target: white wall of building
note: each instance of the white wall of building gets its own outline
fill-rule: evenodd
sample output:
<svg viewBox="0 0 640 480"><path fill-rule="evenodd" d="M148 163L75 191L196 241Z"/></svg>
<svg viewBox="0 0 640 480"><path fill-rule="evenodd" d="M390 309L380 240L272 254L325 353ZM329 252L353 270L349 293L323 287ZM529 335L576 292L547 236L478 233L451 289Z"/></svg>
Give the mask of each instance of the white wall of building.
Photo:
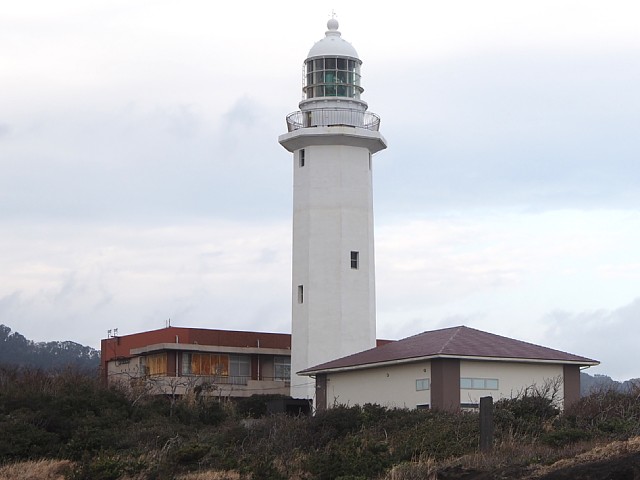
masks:
<svg viewBox="0 0 640 480"><path fill-rule="evenodd" d="M416 391L416 380L428 378L431 383L430 361L419 362L333 373L327 374L327 406L331 407L335 404L356 405L355 404L375 403L386 407L413 408L423 404L431 404L431 385L429 390ZM460 365L460 378L498 379L498 389L460 389L460 404L478 404L481 397L490 396L496 401L502 398L514 398L526 388L534 386L541 388L551 382L558 381L557 397L561 402L563 398L562 378L563 372L563 365L488 361L469 361L461 360Z"/></svg>
<svg viewBox="0 0 640 480"><path fill-rule="evenodd" d="M430 361L376 368L330 374L327 377L327 406L331 408L334 404L361 405L368 403L374 403L391 408L415 408L419 405L431 404L430 390L416 391L416 380L431 377Z"/></svg>
<svg viewBox="0 0 640 480"><path fill-rule="evenodd" d="M485 361L461 361L460 370L460 378L483 378L499 380L498 390L461 389L461 403L478 403L481 397L490 396L496 401L502 398L514 398L526 388L534 386L540 388L559 379L558 399L563 400L563 385L561 380L563 376L563 365L552 364Z"/></svg>

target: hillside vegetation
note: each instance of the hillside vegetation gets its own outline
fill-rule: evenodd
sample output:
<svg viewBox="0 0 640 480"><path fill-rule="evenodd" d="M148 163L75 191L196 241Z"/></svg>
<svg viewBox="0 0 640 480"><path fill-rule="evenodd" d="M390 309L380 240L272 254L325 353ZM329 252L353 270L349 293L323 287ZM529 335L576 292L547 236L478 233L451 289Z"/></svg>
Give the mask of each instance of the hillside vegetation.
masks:
<svg viewBox="0 0 640 480"><path fill-rule="evenodd" d="M264 409L264 398L254 397L237 403L192 393L172 407L165 398L135 397L131 392L102 386L96 379L72 369L56 373L0 365L0 463L0 478L48 478L42 476L18 477L32 468L52 468L50 477L71 480L137 480L237 478L268 479L304 478L325 480L449 478L499 478L494 476L475 476L497 471L506 478L522 478L565 458L573 458L601 444L616 441L631 445L628 440L640 434L640 387L626 393L610 390L595 392L562 414L535 387L515 398L495 403L495 446L493 455L478 454L479 423L477 413L449 413L420 410L390 410L374 405L337 407L310 417L271 416L259 418Z"/></svg>
<svg viewBox="0 0 640 480"><path fill-rule="evenodd" d="M100 361L100 351L71 341L36 342L29 340L18 332L14 332L7 326L0 323L0 364L6 365L27 366L39 368L47 370L64 368L70 366L82 369L97 371Z"/></svg>

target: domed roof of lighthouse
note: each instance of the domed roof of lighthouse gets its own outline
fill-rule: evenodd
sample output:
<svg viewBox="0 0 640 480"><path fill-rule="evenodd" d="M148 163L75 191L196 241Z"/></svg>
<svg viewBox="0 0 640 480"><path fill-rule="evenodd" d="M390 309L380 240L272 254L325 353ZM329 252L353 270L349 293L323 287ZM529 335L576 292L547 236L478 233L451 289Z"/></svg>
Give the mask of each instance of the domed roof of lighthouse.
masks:
<svg viewBox="0 0 640 480"><path fill-rule="evenodd" d="M327 30L324 38L314 44L306 58L311 58L325 56L341 56L359 59L358 55L354 47L348 42L341 37L341 33L338 31L339 25L338 21L334 18L331 18L327 23Z"/></svg>

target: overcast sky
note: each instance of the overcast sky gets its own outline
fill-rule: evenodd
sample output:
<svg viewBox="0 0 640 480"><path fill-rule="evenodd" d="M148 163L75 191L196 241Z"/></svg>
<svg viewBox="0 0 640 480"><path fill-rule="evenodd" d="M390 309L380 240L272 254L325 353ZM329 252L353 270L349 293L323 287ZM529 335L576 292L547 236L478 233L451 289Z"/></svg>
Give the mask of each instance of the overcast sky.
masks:
<svg viewBox="0 0 640 480"><path fill-rule="evenodd" d="M98 348L110 328L125 334L164 327L168 318L175 326L290 332L292 159L276 140L286 130L285 117L301 100L302 63L313 43L322 38L334 9L344 38L353 44L363 61L363 98L382 119L381 130L390 147L373 157L377 273L378 337L396 339L435 328L464 325L597 359L603 364L588 371L622 380L640 376L640 119L640 3L632 0L387 2L265 2L26 0L4 3L0 11L0 322L36 341L71 340Z"/></svg>

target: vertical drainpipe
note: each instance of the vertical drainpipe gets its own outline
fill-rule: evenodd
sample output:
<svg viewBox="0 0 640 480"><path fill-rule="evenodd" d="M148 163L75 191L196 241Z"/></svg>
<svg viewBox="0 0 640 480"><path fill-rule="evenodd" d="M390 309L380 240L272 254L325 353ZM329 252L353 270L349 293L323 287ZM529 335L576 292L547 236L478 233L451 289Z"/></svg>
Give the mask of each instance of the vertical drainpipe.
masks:
<svg viewBox="0 0 640 480"><path fill-rule="evenodd" d="M175 376L178 377L178 351L176 348L175 355ZM176 344L180 343L179 342L179 337L177 334L175 337Z"/></svg>

